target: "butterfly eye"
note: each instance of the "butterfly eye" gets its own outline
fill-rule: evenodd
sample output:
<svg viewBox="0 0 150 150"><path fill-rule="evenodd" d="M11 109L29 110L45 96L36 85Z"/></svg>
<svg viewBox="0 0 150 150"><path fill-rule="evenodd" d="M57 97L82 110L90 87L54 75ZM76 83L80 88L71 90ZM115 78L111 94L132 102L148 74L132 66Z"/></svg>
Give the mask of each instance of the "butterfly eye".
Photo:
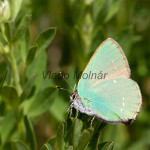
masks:
<svg viewBox="0 0 150 150"><path fill-rule="evenodd" d="M72 96L73 100L75 99L75 94Z"/></svg>
<svg viewBox="0 0 150 150"><path fill-rule="evenodd" d="M73 102L76 97L74 92L70 97L70 98Z"/></svg>

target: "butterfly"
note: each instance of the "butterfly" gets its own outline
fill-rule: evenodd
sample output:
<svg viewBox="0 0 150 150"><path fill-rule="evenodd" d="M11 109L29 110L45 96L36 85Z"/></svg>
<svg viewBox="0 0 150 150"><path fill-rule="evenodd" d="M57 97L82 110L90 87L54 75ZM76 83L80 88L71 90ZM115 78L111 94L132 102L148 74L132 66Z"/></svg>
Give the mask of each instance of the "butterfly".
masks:
<svg viewBox="0 0 150 150"><path fill-rule="evenodd" d="M78 82L76 91L71 94L70 98L72 102L69 108L72 111L73 106L77 111L76 119L78 115L78 111L85 114L93 116L93 118L91 121L91 126L94 119L96 117L106 122L113 123L120 123L131 124L136 117L140 110L142 103L142 98L141 94L140 89L137 83L130 78L130 74L131 74L128 62L126 57L122 49L116 41L110 38L109 38L102 42L95 52L84 70L82 74L91 72L95 73L104 72L107 74L105 78L100 79L96 78L80 78L79 82Z"/></svg>

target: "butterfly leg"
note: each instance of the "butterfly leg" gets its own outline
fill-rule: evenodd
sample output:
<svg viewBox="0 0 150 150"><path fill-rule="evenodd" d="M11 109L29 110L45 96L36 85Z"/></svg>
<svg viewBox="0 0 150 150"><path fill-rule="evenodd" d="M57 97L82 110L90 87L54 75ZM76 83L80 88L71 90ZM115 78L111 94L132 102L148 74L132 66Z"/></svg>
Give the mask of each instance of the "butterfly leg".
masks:
<svg viewBox="0 0 150 150"><path fill-rule="evenodd" d="M70 118L72 114L72 110L73 104L72 102L71 104L67 110L68 113L70 110Z"/></svg>
<svg viewBox="0 0 150 150"><path fill-rule="evenodd" d="M66 112L69 112L70 110L70 105L69 107Z"/></svg>
<svg viewBox="0 0 150 150"><path fill-rule="evenodd" d="M92 117L90 126L92 129L92 124L95 118L95 116L93 116L93 119Z"/></svg>
<svg viewBox="0 0 150 150"><path fill-rule="evenodd" d="M75 119L77 119L78 115L78 111L79 112L77 108L76 115Z"/></svg>

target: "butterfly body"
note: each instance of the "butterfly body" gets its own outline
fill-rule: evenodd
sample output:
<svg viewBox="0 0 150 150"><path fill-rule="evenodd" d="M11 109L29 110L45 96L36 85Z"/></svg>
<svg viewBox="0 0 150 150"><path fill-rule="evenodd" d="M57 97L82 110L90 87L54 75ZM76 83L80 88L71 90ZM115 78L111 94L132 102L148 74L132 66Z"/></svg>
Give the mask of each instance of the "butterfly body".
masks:
<svg viewBox="0 0 150 150"><path fill-rule="evenodd" d="M87 115L92 115L93 117L94 113L92 109L91 111L90 108L86 107L86 105L84 103L89 103L87 102L89 101L85 98L82 99L81 96L80 98L77 92L76 92L72 93L72 95L70 97L70 99L74 102L72 103L74 108L77 110L78 110L82 113L89 114ZM83 104L83 100L84 102Z"/></svg>
<svg viewBox="0 0 150 150"><path fill-rule="evenodd" d="M121 48L117 42L110 38L108 38L96 50L82 74L92 72L96 73L103 72L108 75L104 78L100 79L96 78L91 80L90 78L86 79L81 78L78 83L77 88L77 92L74 92L70 97L72 101L72 107L83 113L99 118L107 122L113 122L111 123L119 122L127 124L131 122L135 119L141 108L142 100L140 89L137 83L130 79L130 70L128 62Z"/></svg>

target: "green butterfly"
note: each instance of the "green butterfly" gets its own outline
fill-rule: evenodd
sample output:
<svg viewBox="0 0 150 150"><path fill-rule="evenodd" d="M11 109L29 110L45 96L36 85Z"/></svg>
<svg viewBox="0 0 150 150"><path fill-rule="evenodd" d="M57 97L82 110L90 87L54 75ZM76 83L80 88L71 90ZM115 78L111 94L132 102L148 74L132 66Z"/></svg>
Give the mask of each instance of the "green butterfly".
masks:
<svg viewBox="0 0 150 150"><path fill-rule="evenodd" d="M117 42L110 38L109 38L102 42L101 44L97 49L91 58L82 74L86 73L93 72L98 74L101 71L106 72L107 76L103 79L94 78L94 79L89 78L85 79L81 78L78 83L77 87L77 91L73 92L70 97L72 103L68 109L72 111L73 106L77 111L77 116L79 111L86 114L93 116L91 123L91 126L95 116L107 122L114 123L119 122L129 124L135 119L140 110L142 103L142 98L139 86L136 82L130 79L130 70L128 62L125 55L123 51Z"/></svg>

